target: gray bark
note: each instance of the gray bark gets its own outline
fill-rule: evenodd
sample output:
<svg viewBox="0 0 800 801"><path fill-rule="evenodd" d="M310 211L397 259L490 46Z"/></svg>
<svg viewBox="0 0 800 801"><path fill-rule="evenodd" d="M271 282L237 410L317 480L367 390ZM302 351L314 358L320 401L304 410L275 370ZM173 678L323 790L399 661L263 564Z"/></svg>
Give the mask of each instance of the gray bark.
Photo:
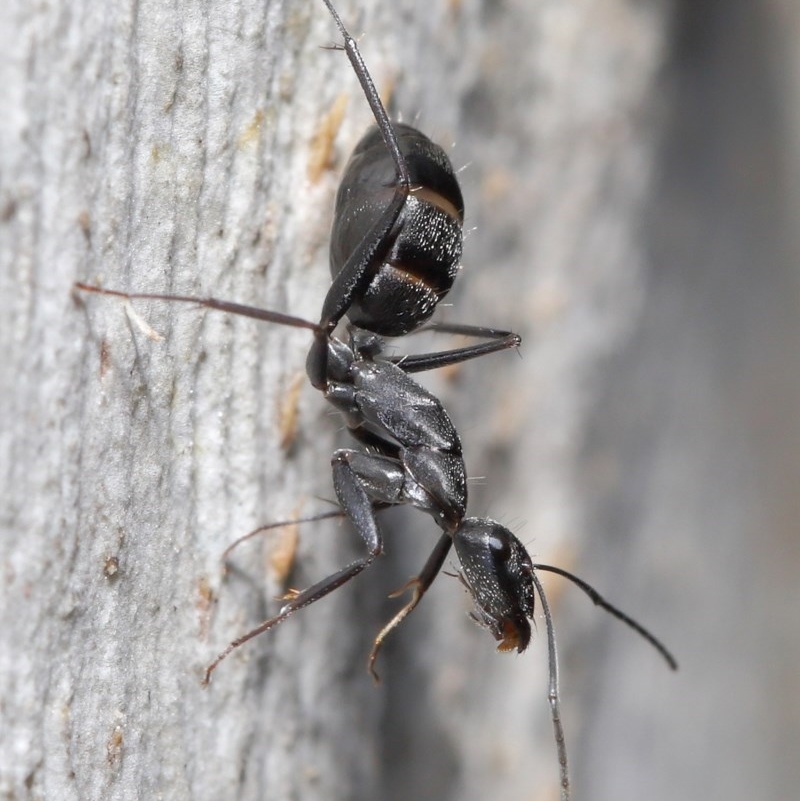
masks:
<svg viewBox="0 0 800 801"><path fill-rule="evenodd" d="M468 601L458 582L444 576L381 654L382 685L374 689L363 667L372 637L398 603L385 597L419 569L435 539L432 521L416 512L388 515L387 556L357 581L230 656L204 690L202 669L229 640L274 611L285 582L270 557L285 531L242 546L225 581L218 558L229 542L259 524L329 509L329 455L341 439L339 422L304 381L294 444L282 446L293 387L303 371L308 334L163 302L137 302L133 313L111 298L69 294L75 279L120 289L216 296L316 319L329 281L326 246L337 173L371 117L346 58L320 48L338 37L320 1L33 5L13 0L0 10L0 349L0 458L3 566L0 576L0 797L60 799L556 798L558 775L547 707L544 626L523 657L497 655L491 639L468 621ZM800 777L785 745L797 736L797 502L800 372L790 346L797 336L799 83L792 28L800 19L790 0L678 3L607 0L343 2L338 10L361 39L366 62L398 113L446 145L462 173L469 228L462 275L442 319L509 328L523 334L522 358L500 354L424 380L442 397L463 437L471 484L470 511L511 524L539 560L573 569L659 634L677 652L683 670L671 676L643 643L547 576L561 644L563 700L576 799L787 798ZM360 547L346 525L304 526L289 585L303 586L350 560ZM327 165L311 175L315 136L343 92L348 104ZM136 315L165 338L152 342Z"/></svg>

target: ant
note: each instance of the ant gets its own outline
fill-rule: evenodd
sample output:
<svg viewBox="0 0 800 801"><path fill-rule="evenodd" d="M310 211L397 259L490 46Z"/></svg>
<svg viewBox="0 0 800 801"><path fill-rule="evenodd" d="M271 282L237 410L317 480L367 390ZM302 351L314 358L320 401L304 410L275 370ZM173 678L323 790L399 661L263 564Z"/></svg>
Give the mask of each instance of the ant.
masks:
<svg viewBox="0 0 800 801"><path fill-rule="evenodd" d="M415 127L391 122L355 42L330 1L323 0L339 29L347 55L377 122L362 138L349 159L337 196L331 240L330 265L333 278L317 323L281 313L212 298L120 292L78 282L78 290L130 299L152 299L185 303L313 332L313 341L305 364L309 380L344 417L349 431L361 448L338 449L332 456L333 485L340 509L297 522L308 522L335 516L348 517L366 546L367 554L302 591L291 591L279 613L230 643L206 669L204 683L233 650L342 586L371 565L384 549L376 513L389 506L409 504L430 514L442 531L422 570L400 590L412 590L412 597L376 635L368 660L368 670L377 681L375 662L385 638L414 610L439 573L453 546L463 570L458 576L475 603L473 618L493 635L500 651L524 651L530 643L535 597L539 597L546 623L549 661L549 698L561 772L562 799L570 798L566 748L561 720L556 642L549 606L536 570L550 571L572 581L598 605L628 625L655 647L674 670L678 666L669 651L643 627L608 602L583 580L560 568L534 563L515 534L493 520L467 516L467 477L460 438L440 400L413 380L410 375L520 346L520 337L511 332L473 326L426 323L453 283L460 267L464 205L457 179L446 153ZM384 356L384 337L398 337L420 330L459 334L486 340L466 347L420 355ZM351 321L347 341L333 335L344 315ZM227 549L259 532L282 524L272 524L253 531Z"/></svg>

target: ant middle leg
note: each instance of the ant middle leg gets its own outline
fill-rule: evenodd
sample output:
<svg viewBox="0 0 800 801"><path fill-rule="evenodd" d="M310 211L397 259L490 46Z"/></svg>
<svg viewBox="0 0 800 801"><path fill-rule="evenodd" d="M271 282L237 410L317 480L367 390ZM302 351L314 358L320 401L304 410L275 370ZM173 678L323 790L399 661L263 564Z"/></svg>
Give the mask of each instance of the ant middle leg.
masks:
<svg viewBox="0 0 800 801"><path fill-rule="evenodd" d="M479 326L466 325L454 323L431 323L412 333L432 332L437 333L453 334L484 339L487 341L459 348L429 353L391 357L386 359L396 364L407 373L417 373L453 365L507 349L518 348L521 344L521 338L518 334L508 331Z"/></svg>
<svg viewBox="0 0 800 801"><path fill-rule="evenodd" d="M231 642L206 669L204 684L208 683L213 670L236 648L278 625L295 612L318 601L350 581L371 565L383 551L383 541L376 517L377 508L404 502L403 493L405 474L402 466L395 458L343 449L335 452L331 461L334 489L344 515L350 520L367 547L366 555L303 590L291 594L279 613Z"/></svg>

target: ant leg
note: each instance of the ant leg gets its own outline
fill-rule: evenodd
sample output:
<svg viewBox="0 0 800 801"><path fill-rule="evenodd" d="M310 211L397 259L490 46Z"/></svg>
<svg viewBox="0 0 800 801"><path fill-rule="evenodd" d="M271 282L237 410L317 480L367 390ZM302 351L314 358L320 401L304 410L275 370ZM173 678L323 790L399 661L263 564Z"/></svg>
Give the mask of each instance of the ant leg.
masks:
<svg viewBox="0 0 800 801"><path fill-rule="evenodd" d="M348 582L368 567L383 550L383 542L377 522L373 499L379 503L390 502L395 498L400 498L405 477L402 468L395 460L377 455L369 455L356 451L340 450L335 452L332 461L333 480L335 492L345 514L350 520L367 546L367 554L304 590L292 595L276 615L230 643L206 669L203 683L208 684L212 672L232 651L257 636L273 628L295 612L316 602Z"/></svg>
<svg viewBox="0 0 800 801"><path fill-rule="evenodd" d="M397 138L383 103L360 53L356 42L345 26L337 11L329 0L323 0L332 16L344 40L344 49L350 61L354 71L364 93L385 143L391 154L395 167L399 183L407 188L410 187L410 176L406 162L400 150Z"/></svg>
<svg viewBox="0 0 800 801"><path fill-rule="evenodd" d="M396 186L392 200L375 225L362 240L333 279L324 301L319 326L327 332L331 332L353 304L355 298L363 294L373 277L369 267L374 264L380 264L388 253L393 243L390 234L400 216L410 191L409 185L400 183Z"/></svg>
<svg viewBox="0 0 800 801"><path fill-rule="evenodd" d="M374 641L368 660L367 668L376 684L381 680L374 667L376 659L385 639L416 607L437 576L453 543L452 537L446 533L442 535L419 575L411 579L397 591L392 593L390 597L397 597L410 588L413 592L412 599L381 629Z"/></svg>
<svg viewBox="0 0 800 801"><path fill-rule="evenodd" d="M272 323L293 327L307 329L319 334L321 330L319 326L309 321L289 315L281 313L217 299L165 294L141 293L129 293L111 289L107 289L76 281L73 288L81 291L121 298L128 300L159 300L191 304L202 307Z"/></svg>
<svg viewBox="0 0 800 801"><path fill-rule="evenodd" d="M438 333L447 333L484 338L489 341L470 346L434 353L392 357L388 360L398 365L407 373L416 373L460 363L492 353L521 346L521 337L516 333L482 327L457 324L433 323L415 332L432 331Z"/></svg>
<svg viewBox="0 0 800 801"><path fill-rule="evenodd" d="M276 626L298 610L315 603L345 584L371 565L383 551L383 542L370 495L365 488L371 484L359 475L350 464L351 458L365 456L357 451L342 451L335 452L331 463L333 470L333 485L344 513L352 522L367 547L367 554L304 590L293 595L281 608L280 612L231 642L207 668L203 684L207 684L218 664L238 647ZM402 487L403 473L400 467L393 469L374 469L375 479L383 478L385 492L393 495L391 487ZM381 459L382 463L393 460Z"/></svg>
<svg viewBox="0 0 800 801"><path fill-rule="evenodd" d="M370 265L382 262L392 245L390 234L400 216L411 189L411 181L407 163L401 152L397 137L381 99L362 57L355 40L347 29L330 0L324 0L344 40L344 48L370 107L384 141L394 162L397 180L392 200L374 226L366 235L334 278L324 301L320 323L321 327L330 332L353 304L355 297L364 292L372 277L369 269Z"/></svg>
<svg viewBox="0 0 800 801"><path fill-rule="evenodd" d="M226 566L230 555L230 554L244 542L272 530L289 526L313 522L317 522L338 517L346 517L345 512L338 508L331 511L321 513L311 516L289 520L279 521L262 525L246 534L241 536L234 541L224 550L220 560Z"/></svg>

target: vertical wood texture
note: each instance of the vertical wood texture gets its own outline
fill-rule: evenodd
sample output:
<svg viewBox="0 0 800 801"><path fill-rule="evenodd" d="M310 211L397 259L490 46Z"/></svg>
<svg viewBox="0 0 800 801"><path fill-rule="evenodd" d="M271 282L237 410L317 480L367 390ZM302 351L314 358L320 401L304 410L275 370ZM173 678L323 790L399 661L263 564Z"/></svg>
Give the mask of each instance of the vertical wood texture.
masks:
<svg viewBox="0 0 800 801"><path fill-rule="evenodd" d="M341 438L339 422L303 381L295 442L282 447L286 405L303 371L308 334L156 302L135 304L135 312L165 339L155 343L121 302L69 294L75 279L138 291L212 295L316 318L328 284L327 237L338 171L371 118L346 58L320 47L338 39L322 2L9 3L0 10L0 491L3 563L0 577L0 797L61 799L471 799L557 797L557 768L547 708L544 630L524 657L501 656L467 617L468 602L457 581L443 577L381 655L382 686L374 689L363 668L371 637L396 604L384 597L419 569L434 540L432 522L416 512L388 516L387 557L358 581L232 656L203 690L202 669L227 641L271 612L285 585L269 557L286 533L242 546L225 581L217 559L227 543L259 523L327 510L330 453ZM794 45L800 18L789 0L679 3L603 0L343 2L338 6L396 112L448 146L463 179L469 230L462 276L441 318L510 328L523 334L522 358L500 354L424 381L442 396L463 438L472 483L470 513L495 517L514 528L538 559L576 570L665 639L677 652L683 672L671 676L647 648L568 589L549 580L562 650L564 707L577 799L785 798L797 784L797 768L781 757L797 729L797 411L797 282L798 88ZM352 558L359 545L345 526L303 527L290 585L302 586ZM324 126L341 98L347 109L323 169L309 173Z"/></svg>

